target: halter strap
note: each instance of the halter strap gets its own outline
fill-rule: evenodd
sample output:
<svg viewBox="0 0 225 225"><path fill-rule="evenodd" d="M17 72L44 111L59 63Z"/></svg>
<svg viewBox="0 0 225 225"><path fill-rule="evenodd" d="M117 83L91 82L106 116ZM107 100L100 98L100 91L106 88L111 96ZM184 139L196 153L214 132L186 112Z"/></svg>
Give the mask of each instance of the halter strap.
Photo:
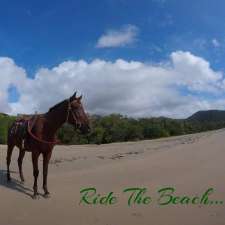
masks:
<svg viewBox="0 0 225 225"><path fill-rule="evenodd" d="M81 123L79 121L78 123L77 117L75 112L75 116L73 110L72 109L70 100L68 98L68 106L67 115L65 123L68 123L69 115L70 112L72 116L72 117L75 122L76 125L79 129L81 127Z"/></svg>

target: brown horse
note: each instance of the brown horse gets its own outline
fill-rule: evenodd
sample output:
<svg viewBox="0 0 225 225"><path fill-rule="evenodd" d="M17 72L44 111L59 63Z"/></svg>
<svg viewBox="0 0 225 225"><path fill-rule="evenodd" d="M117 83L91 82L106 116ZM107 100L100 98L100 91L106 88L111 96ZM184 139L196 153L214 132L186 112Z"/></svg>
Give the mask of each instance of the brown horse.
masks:
<svg viewBox="0 0 225 225"><path fill-rule="evenodd" d="M16 146L20 149L18 160L18 164L21 181L23 182L24 180L22 168L22 164L25 153L25 151L30 151L32 155L33 172L34 180L33 190L34 190L33 198L35 199L37 197L38 193L37 181L39 173L38 164L38 159L41 153L43 156L43 184L44 196L48 198L49 194L47 184L48 164L51 157L52 151L55 144L57 143L56 138L56 131L66 122L73 125L77 129L79 129L82 133L86 133L90 130L88 118L83 108L81 101L82 96L76 98L76 91L73 96L61 102L49 109L48 113L31 116L32 117L15 121L9 129L8 134L8 138L7 163L7 180L10 181L11 180L9 167L11 161L11 157L14 146Z"/></svg>

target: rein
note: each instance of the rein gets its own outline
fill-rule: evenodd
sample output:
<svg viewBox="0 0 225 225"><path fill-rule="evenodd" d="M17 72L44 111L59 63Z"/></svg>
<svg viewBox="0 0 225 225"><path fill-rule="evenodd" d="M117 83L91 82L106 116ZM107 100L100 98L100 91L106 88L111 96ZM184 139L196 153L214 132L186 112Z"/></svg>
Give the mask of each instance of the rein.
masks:
<svg viewBox="0 0 225 225"><path fill-rule="evenodd" d="M48 141L41 139L34 135L31 131L30 126L29 124L30 120L28 120L28 132L32 137L33 138L38 141L42 143L49 144L53 144L53 145L58 143L62 143L59 141ZM71 105L70 102L70 100L68 100L68 107L66 119L65 123L68 123L69 115L70 111L72 116L72 117L75 122L76 126L79 127L82 125L77 121L76 115L74 115L74 111L73 113Z"/></svg>
<svg viewBox="0 0 225 225"><path fill-rule="evenodd" d="M42 143L49 144L56 144L61 142L59 141L49 141L43 140L34 135L31 131L29 127L29 122L30 122L28 119L28 132L32 137L33 138L38 141Z"/></svg>

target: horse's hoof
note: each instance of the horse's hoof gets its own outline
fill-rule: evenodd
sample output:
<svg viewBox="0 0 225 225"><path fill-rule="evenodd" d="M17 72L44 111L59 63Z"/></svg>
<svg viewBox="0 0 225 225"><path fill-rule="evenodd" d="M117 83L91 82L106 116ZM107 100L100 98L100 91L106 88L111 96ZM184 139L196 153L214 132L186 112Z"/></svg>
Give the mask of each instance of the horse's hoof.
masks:
<svg viewBox="0 0 225 225"><path fill-rule="evenodd" d="M51 197L50 194L51 193L46 193L42 196L45 198L46 198L46 199Z"/></svg>
<svg viewBox="0 0 225 225"><path fill-rule="evenodd" d="M23 179L21 179L21 183L24 184L25 182L25 180Z"/></svg>
<svg viewBox="0 0 225 225"><path fill-rule="evenodd" d="M32 198L35 200L39 199L40 198L38 194L34 194L33 196L32 194Z"/></svg>
<svg viewBox="0 0 225 225"><path fill-rule="evenodd" d="M35 199L33 200L37 199L37 196L36 195L32 195L32 199Z"/></svg>
<svg viewBox="0 0 225 225"><path fill-rule="evenodd" d="M40 195L38 191L36 194L35 192L32 196L33 199L39 199L40 197Z"/></svg>

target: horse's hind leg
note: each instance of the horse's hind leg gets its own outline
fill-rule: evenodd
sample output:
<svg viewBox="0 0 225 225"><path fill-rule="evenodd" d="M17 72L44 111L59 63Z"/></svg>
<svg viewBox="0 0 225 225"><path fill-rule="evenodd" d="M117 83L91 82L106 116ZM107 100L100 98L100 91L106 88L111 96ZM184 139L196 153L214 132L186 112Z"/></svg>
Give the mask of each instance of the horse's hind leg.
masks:
<svg viewBox="0 0 225 225"><path fill-rule="evenodd" d="M40 153L40 152L33 151L32 154L33 171L34 180L33 191L34 189L33 199L36 199L38 195L38 190L37 181L39 173L38 164L38 160Z"/></svg>
<svg viewBox="0 0 225 225"><path fill-rule="evenodd" d="M18 160L18 164L20 176L21 182L24 182L23 170L22 169L22 164L25 153L25 150L21 148L20 149Z"/></svg>
<svg viewBox="0 0 225 225"><path fill-rule="evenodd" d="M12 153L14 146L15 145L8 145L7 154L7 159L6 157L7 165L7 181L11 181L10 170L10 166Z"/></svg>

